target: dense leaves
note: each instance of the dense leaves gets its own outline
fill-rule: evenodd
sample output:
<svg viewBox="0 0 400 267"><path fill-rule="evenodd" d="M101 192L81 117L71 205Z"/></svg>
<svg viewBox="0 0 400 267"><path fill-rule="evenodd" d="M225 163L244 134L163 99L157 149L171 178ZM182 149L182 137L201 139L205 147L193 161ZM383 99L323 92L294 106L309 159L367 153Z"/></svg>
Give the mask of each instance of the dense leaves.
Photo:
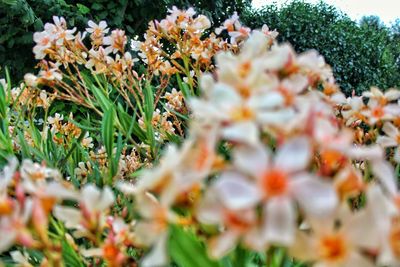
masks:
<svg viewBox="0 0 400 267"><path fill-rule="evenodd" d="M285 42L290 42L298 53L311 49L317 49L332 67L336 78L345 93L349 95L354 88L357 94L368 89L371 84L387 88L400 86L400 66L399 62L400 52L399 36L394 24L392 30L381 23L377 17L366 17L358 24L332 6L322 3L314 5L299 1L295 1L279 9L276 5L270 5L258 10L249 11L243 19L248 26L259 27L265 23L280 33L278 40Z"/></svg>
<svg viewBox="0 0 400 267"><path fill-rule="evenodd" d="M250 6L250 0L221 1L223 0L214 1L200 0L201 1L187 0L158 0L154 1L136 0L109 1L105 0L87 0L83 1L69 0L42 0L38 1L26 0L0 0L0 65L10 67L14 76L21 78L24 73L31 71L34 65L34 60L31 50L33 43L32 36L34 32L43 28L44 22L51 21L54 15L65 17L69 25L78 27L80 30L84 29L86 22L90 19L95 21L106 20L109 25L113 28L117 28L124 29L128 35L133 36L137 34L141 35L147 28L147 23L154 19L160 19L164 17L167 12L168 7L175 5L182 7L193 6L202 13L203 13L216 23L223 21L235 11L243 10L246 6Z"/></svg>

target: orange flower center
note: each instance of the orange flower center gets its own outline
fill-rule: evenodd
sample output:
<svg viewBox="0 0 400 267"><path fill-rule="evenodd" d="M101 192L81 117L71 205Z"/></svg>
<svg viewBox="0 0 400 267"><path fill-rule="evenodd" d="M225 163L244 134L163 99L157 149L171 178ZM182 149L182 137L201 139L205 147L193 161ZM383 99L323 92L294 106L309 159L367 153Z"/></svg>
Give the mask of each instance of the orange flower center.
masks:
<svg viewBox="0 0 400 267"><path fill-rule="evenodd" d="M319 252L321 257L326 260L331 261L338 261L342 260L346 257L348 250L346 243L342 235L337 234L333 234L331 235L325 236L320 240L319 245Z"/></svg>
<svg viewBox="0 0 400 267"><path fill-rule="evenodd" d="M338 151L329 149L321 152L321 156L322 170L328 172L329 172L339 167L345 162L346 158L343 154Z"/></svg>
<svg viewBox="0 0 400 267"><path fill-rule="evenodd" d="M337 87L333 84L332 84L329 83L325 85L323 90L324 94L330 96L337 92Z"/></svg>
<svg viewBox="0 0 400 267"><path fill-rule="evenodd" d="M214 156L213 151L210 150L205 140L201 140L198 145L197 152L197 157L195 163L195 170L200 171L201 171L207 167L207 163L211 161L209 160Z"/></svg>
<svg viewBox="0 0 400 267"><path fill-rule="evenodd" d="M341 199L343 199L350 195L359 193L364 188L364 184L360 176L356 175L358 174L353 171L350 171L346 177L342 180L336 183L336 189Z"/></svg>
<svg viewBox="0 0 400 267"><path fill-rule="evenodd" d="M40 171L37 171L29 173L30 178L33 180L41 180L45 179L45 175L44 172Z"/></svg>
<svg viewBox="0 0 400 267"><path fill-rule="evenodd" d="M378 106L374 108L371 111L371 115L376 118L382 118L384 115L384 111L382 107L380 106Z"/></svg>
<svg viewBox="0 0 400 267"><path fill-rule="evenodd" d="M42 206L42 207L46 214L49 214L52 210L57 201L56 202L56 198L52 197L46 197L44 198L40 198L40 202Z"/></svg>
<svg viewBox="0 0 400 267"><path fill-rule="evenodd" d="M248 107L244 106L234 110L231 115L232 119L235 121L244 121L253 119L255 116L254 112Z"/></svg>
<svg viewBox="0 0 400 267"><path fill-rule="evenodd" d="M46 46L50 41L51 40L47 37L46 37L42 38L42 40L40 42L42 46Z"/></svg>
<svg viewBox="0 0 400 267"><path fill-rule="evenodd" d="M226 225L234 229L241 231L246 231L251 225L251 223L243 218L243 216L241 216L237 213L234 213L229 211L225 211L225 221Z"/></svg>
<svg viewBox="0 0 400 267"><path fill-rule="evenodd" d="M93 34L95 37L101 36L103 34L103 30L100 28L98 27L94 29Z"/></svg>
<svg viewBox="0 0 400 267"><path fill-rule="evenodd" d="M273 169L268 171L262 176L261 183L262 188L268 197L274 196L278 196L286 193L288 189L288 178L287 174L283 171L281 170Z"/></svg>
<svg viewBox="0 0 400 267"><path fill-rule="evenodd" d="M12 203L11 199L7 198L0 200L0 216L8 215L12 213Z"/></svg>
<svg viewBox="0 0 400 267"><path fill-rule="evenodd" d="M295 100L295 95L286 88L284 87L280 87L279 90L281 94L282 94L285 99L285 105L289 106L293 104Z"/></svg>
<svg viewBox="0 0 400 267"><path fill-rule="evenodd" d="M244 98L246 99L250 97L251 93L251 88L249 86L245 85L241 85L237 87L237 90L240 95Z"/></svg>
<svg viewBox="0 0 400 267"><path fill-rule="evenodd" d="M391 247L393 252L397 258L400 258L400 218L398 218L393 220L389 238L390 244Z"/></svg>
<svg viewBox="0 0 400 267"><path fill-rule="evenodd" d="M244 78L250 73L251 69L251 62L249 61L245 61L247 62L242 63L239 67L238 73L239 71L239 77Z"/></svg>
<svg viewBox="0 0 400 267"><path fill-rule="evenodd" d="M119 251L117 247L113 244L105 244L103 248L103 255L106 260L111 262L115 261L118 255L119 255Z"/></svg>

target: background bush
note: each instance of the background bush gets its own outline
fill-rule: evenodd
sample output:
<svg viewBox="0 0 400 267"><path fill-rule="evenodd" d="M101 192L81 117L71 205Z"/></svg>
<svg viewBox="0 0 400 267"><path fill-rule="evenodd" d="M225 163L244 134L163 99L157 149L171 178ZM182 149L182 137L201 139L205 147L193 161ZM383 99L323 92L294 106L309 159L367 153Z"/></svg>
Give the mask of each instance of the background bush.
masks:
<svg viewBox="0 0 400 267"><path fill-rule="evenodd" d="M265 23L279 32L278 40L291 43L297 52L301 52L311 49L316 49L322 54L333 69L335 77L345 93L351 94L353 88L358 94L374 85L383 88L400 87L400 20L390 28L382 24L378 17L364 17L359 24L353 21L349 17L332 6L323 3L313 4L296 1L278 9L276 5L269 5L259 10L249 10L242 18L246 24L253 28L259 27Z"/></svg>
<svg viewBox="0 0 400 267"><path fill-rule="evenodd" d="M123 0L116 1L102 0L86 0L82 1L68 0L0 0L0 65L9 67L15 80L21 79L24 73L31 71L35 63L32 52L33 42L32 36L35 31L42 31L44 23L51 21L54 15L65 17L69 27L76 27L82 31L85 27L89 18L95 21L106 20L110 27L124 29L128 36L141 35L147 28L149 20L164 18L169 8L175 5L181 8L192 6L199 12L206 14L215 24L223 21L235 11L241 12L245 7L252 5L250 0L238 0L230 1L218 0L214 1L202 0Z"/></svg>
<svg viewBox="0 0 400 267"><path fill-rule="evenodd" d="M226 19L235 11L242 15L242 19L245 24L253 28L261 27L265 22L270 28L279 30L279 41L289 41L298 53L311 49L317 49L332 67L336 78L345 93L350 94L354 88L357 94L373 85L383 88L400 87L400 20L390 27L386 26L376 17L366 17L358 24L337 9L324 3L314 4L305 3L300 1L293 2L279 9L276 5L270 5L258 10L251 9L251 0L226 1L222 0L213 1L203 0L123 0L119 1L97 0L74 1L62 0L0 0L0 66L8 66L15 80L21 79L24 73L31 71L35 63L33 59L32 49L33 45L32 36L33 32L42 30L44 22L51 21L53 15L64 16L70 26L76 26L82 30L89 19L97 21L106 20L111 28L121 28L127 31L128 36L141 35L147 27L147 20L164 18L168 7L175 5L182 7L194 6L200 13L204 13L217 24Z"/></svg>

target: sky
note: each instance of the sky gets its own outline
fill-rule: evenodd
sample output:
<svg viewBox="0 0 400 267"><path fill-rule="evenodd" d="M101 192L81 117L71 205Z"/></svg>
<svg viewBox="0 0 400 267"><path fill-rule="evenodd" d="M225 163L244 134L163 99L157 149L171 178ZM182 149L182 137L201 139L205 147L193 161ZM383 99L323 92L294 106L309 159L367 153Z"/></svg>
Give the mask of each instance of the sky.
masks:
<svg viewBox="0 0 400 267"><path fill-rule="evenodd" d="M381 20L387 24L393 21L397 18L400 18L400 0L325 0L326 3L333 5L337 7L345 13L346 13L353 19L358 21L362 16L369 15L375 15L379 16ZM253 0L252 2L254 7L261 7L262 5L269 4L275 2L279 5L291 0ZM320 2L317 0L305 0L306 2L315 3Z"/></svg>

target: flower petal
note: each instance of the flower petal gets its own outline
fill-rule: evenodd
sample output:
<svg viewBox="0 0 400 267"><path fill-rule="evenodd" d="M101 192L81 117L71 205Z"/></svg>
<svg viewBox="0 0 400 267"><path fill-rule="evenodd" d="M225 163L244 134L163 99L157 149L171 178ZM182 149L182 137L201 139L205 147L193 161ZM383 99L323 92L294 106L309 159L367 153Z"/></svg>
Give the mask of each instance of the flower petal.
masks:
<svg viewBox="0 0 400 267"><path fill-rule="evenodd" d="M390 137L386 136L378 136L376 143L377 143L383 147L393 147L397 146L397 144L396 140Z"/></svg>
<svg viewBox="0 0 400 267"><path fill-rule="evenodd" d="M310 143L308 139L304 137L300 137L291 140L283 145L278 151L275 161L276 167L280 168L288 172L294 172L302 170L306 168L309 163L311 156L311 150Z"/></svg>
<svg viewBox="0 0 400 267"><path fill-rule="evenodd" d="M258 112L257 117L257 121L258 121L263 124L277 125L281 125L288 122L289 120L293 119L293 118L295 114L294 110L289 108L285 108L287 109L283 109L275 111L262 111Z"/></svg>
<svg viewBox="0 0 400 267"><path fill-rule="evenodd" d="M210 188L202 199L196 210L196 217L201 223L206 224L218 224L222 222L223 220L223 207L220 202L218 197L219 197L217 192L214 188Z"/></svg>
<svg viewBox="0 0 400 267"><path fill-rule="evenodd" d="M292 182L291 186L293 190L293 194L300 206L305 212L308 215L316 217L325 217L330 215L334 211L338 204L338 197L334 188L330 183L321 180L315 177L312 177L307 174L303 174L295 177Z"/></svg>
<svg viewBox="0 0 400 267"><path fill-rule="evenodd" d="M385 122L382 128L383 132L386 134L390 137L395 138L399 135L399 131L398 128L391 123L389 122Z"/></svg>
<svg viewBox="0 0 400 267"><path fill-rule="evenodd" d="M226 231L226 232L212 239L211 240L209 244L209 253L212 258L216 258L217 259L222 257L228 253L233 249L234 249L239 238L239 234L237 232L231 231Z"/></svg>
<svg viewBox="0 0 400 267"><path fill-rule="evenodd" d="M264 236L268 242L279 245L289 245L293 243L295 235L295 218L296 220L295 208L293 204L289 198L281 197L283 198L273 198L268 201L264 207L265 217L265 229Z"/></svg>
<svg viewBox="0 0 400 267"><path fill-rule="evenodd" d="M372 171L376 176L380 182L383 186L390 194L395 195L397 191L397 187L395 179L394 170L392 166L387 162L383 160L372 161Z"/></svg>
<svg viewBox="0 0 400 267"><path fill-rule="evenodd" d="M269 151L261 144L257 144L259 145L249 146L245 145L237 147L233 152L233 161L235 166L240 170L255 177L259 174L264 172L269 166L270 159L270 155Z"/></svg>
<svg viewBox="0 0 400 267"><path fill-rule="evenodd" d="M244 122L240 123L236 123L230 126L226 127L222 130L222 136L227 139L231 141L241 142L249 144L256 144L258 143L259 135L259 131L256 125L252 122Z"/></svg>
<svg viewBox="0 0 400 267"><path fill-rule="evenodd" d="M259 191L256 186L249 181L244 177L239 174L231 172L227 172L222 174L221 178L214 185L219 196L224 205L228 208L234 210L248 208L255 206L261 198Z"/></svg>
<svg viewBox="0 0 400 267"><path fill-rule="evenodd" d="M164 233L159 239L151 250L145 257L142 261L140 266L146 267L150 267L167 266L168 262L167 247L167 237L168 237L167 233Z"/></svg>

